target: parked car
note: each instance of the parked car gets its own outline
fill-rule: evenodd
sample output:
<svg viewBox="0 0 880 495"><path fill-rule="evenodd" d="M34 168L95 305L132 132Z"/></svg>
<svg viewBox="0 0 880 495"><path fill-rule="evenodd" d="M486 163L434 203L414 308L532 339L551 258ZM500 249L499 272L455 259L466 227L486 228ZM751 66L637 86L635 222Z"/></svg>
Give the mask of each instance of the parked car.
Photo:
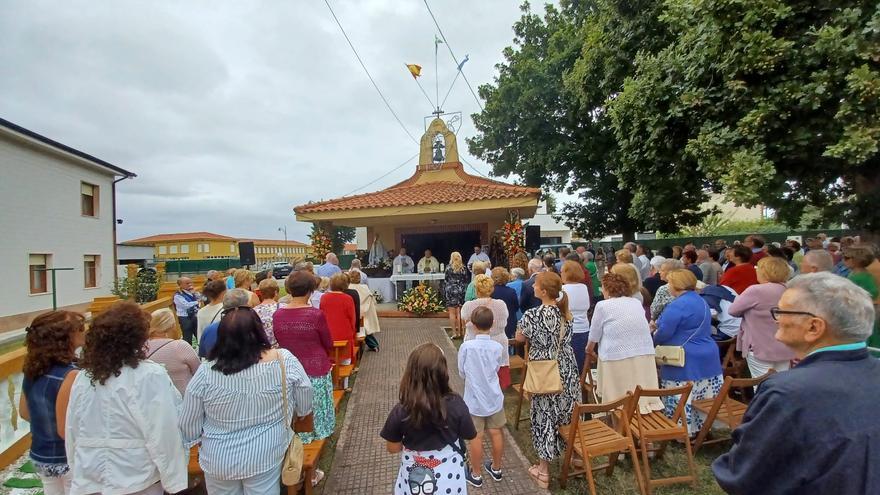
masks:
<svg viewBox="0 0 880 495"><path fill-rule="evenodd" d="M289 263L285 262L274 262L271 267L273 277L277 279L286 278L292 271L293 267Z"/></svg>

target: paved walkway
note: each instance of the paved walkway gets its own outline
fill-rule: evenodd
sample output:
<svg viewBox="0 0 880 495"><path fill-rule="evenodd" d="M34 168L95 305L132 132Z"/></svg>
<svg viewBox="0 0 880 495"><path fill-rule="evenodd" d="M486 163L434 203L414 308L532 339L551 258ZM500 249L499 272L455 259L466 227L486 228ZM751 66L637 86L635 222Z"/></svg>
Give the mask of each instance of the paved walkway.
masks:
<svg viewBox="0 0 880 495"><path fill-rule="evenodd" d="M448 360L452 388L461 393L464 383L455 371L457 351L440 326L448 322L437 319L381 319L382 332L378 336L381 346L380 354L367 353L361 363L356 383L347 407L347 413L336 449L335 456L322 493L337 495L361 495L376 494L386 495L391 492L399 468L399 456L387 453L384 440L378 435L388 414L398 399L398 386L410 350L421 343L432 342L443 348ZM528 463L509 433L505 429L504 480L496 483L485 475L483 488L468 487L471 494L526 494L547 493L536 486L527 474ZM491 452L487 445L486 452Z"/></svg>

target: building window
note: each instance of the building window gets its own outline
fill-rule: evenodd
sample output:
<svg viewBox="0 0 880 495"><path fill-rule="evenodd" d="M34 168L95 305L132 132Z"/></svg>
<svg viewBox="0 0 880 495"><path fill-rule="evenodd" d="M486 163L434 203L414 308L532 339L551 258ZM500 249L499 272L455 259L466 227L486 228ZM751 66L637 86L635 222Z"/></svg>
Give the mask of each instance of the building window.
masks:
<svg viewBox="0 0 880 495"><path fill-rule="evenodd" d="M167 247L163 245L160 245L158 248L158 253L162 255L167 254Z"/></svg>
<svg viewBox="0 0 880 495"><path fill-rule="evenodd" d="M84 288L94 288L98 286L98 269L100 256L96 255L84 255Z"/></svg>
<svg viewBox="0 0 880 495"><path fill-rule="evenodd" d="M234 253L235 251L235 245L236 244L232 243L230 245L230 253Z"/></svg>
<svg viewBox="0 0 880 495"><path fill-rule="evenodd" d="M178 246L176 245L171 245L170 248L170 254L177 254L178 252Z"/></svg>
<svg viewBox="0 0 880 495"><path fill-rule="evenodd" d="M49 263L50 255L42 254L29 254L29 261L30 294L40 294L48 292L48 287L47 282L48 278L46 269L49 268Z"/></svg>
<svg viewBox="0 0 880 495"><path fill-rule="evenodd" d="M210 252L210 248L209 244L205 243L206 244L202 244L202 249L204 253L206 253Z"/></svg>
<svg viewBox="0 0 880 495"><path fill-rule="evenodd" d="M180 246L180 252L183 254L188 254L189 252L189 245L187 244L185 244Z"/></svg>
<svg viewBox="0 0 880 495"><path fill-rule="evenodd" d="M97 213L99 210L99 186L82 182L81 185L81 212L83 216L93 217L97 217Z"/></svg>

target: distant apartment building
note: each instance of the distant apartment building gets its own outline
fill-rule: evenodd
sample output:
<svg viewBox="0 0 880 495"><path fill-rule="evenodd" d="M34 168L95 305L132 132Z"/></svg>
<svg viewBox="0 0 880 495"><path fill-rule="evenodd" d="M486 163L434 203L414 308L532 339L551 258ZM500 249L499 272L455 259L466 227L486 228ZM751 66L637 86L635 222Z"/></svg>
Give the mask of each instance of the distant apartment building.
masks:
<svg viewBox="0 0 880 495"><path fill-rule="evenodd" d="M116 223L115 216L115 183L136 176L131 172L0 118L0 214L0 230L3 234L3 241L0 245L0 269L4 283L4 297L0 299L0 332L24 327L38 314L52 308L52 294L54 290L58 307L83 311L95 297L109 295L114 280ZM57 273L54 287L50 269L71 268Z"/></svg>
<svg viewBox="0 0 880 495"><path fill-rule="evenodd" d="M207 232L189 232L181 233L161 234L129 240L123 243L128 246L153 246L153 258L157 261L186 260L195 260L239 258L239 242L253 242L257 265L278 261L293 261L306 258L310 252L310 245L293 240L277 240L238 238Z"/></svg>

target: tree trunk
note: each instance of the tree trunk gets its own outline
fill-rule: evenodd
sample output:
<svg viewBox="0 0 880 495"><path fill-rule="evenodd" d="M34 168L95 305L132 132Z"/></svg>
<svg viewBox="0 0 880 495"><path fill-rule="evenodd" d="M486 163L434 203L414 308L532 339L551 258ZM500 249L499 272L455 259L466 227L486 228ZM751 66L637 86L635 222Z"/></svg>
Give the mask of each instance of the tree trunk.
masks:
<svg viewBox="0 0 880 495"><path fill-rule="evenodd" d="M856 202L857 206L854 218L856 225L850 225L859 230L861 241L876 244L880 243L880 167L864 167L855 175L853 184L856 195Z"/></svg>

